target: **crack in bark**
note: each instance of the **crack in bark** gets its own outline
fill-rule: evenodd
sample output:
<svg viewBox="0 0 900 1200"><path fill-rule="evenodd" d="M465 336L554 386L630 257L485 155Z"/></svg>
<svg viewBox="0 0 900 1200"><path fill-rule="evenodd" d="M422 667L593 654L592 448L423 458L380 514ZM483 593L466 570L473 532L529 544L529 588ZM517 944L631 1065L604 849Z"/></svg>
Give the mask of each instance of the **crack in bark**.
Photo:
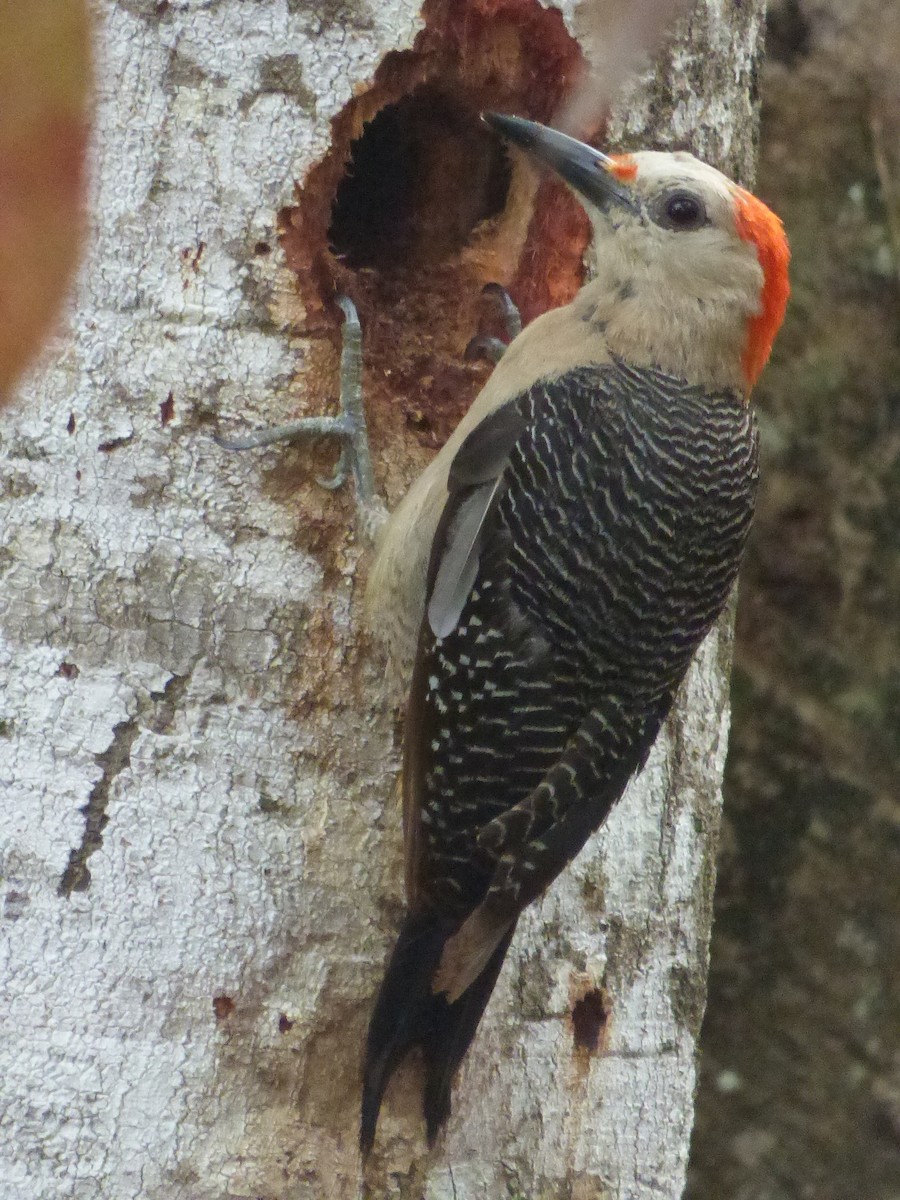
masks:
<svg viewBox="0 0 900 1200"><path fill-rule="evenodd" d="M87 865L89 858L103 845L103 832L109 820L107 809L113 784L118 776L131 765L131 750L141 728L141 717L146 716L145 728L153 732L164 733L171 728L177 704L187 687L189 676L173 675L162 691L150 693L148 702L141 706L136 715L113 726L112 740L107 749L94 757L101 770L101 775L92 788L86 804L81 810L85 817L85 828L79 845L73 848L57 888L57 895L69 897L75 892L88 891L91 881L91 872Z"/></svg>
<svg viewBox="0 0 900 1200"><path fill-rule="evenodd" d="M107 750L95 756L95 760L102 770L102 774L92 788L86 804L81 811L85 814L85 827L80 844L73 848L57 889L58 895L69 897L74 891L85 891L90 887L91 875L87 865L88 858L103 845L103 830L108 822L106 810L112 785L116 777L130 765L131 749L139 731L137 718L131 718L114 726L112 740Z"/></svg>

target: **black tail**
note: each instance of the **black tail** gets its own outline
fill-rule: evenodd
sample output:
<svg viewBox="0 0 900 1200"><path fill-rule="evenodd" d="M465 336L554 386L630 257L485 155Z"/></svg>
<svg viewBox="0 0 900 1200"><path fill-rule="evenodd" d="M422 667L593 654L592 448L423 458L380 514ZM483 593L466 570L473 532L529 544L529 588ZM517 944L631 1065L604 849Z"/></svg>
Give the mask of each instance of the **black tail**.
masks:
<svg viewBox="0 0 900 1200"><path fill-rule="evenodd" d="M423 1107L429 1141L433 1141L450 1112L450 1094L453 1078L468 1049L495 984L514 930L502 940L484 971L453 1005L433 993L430 985L444 945L459 924L444 922L432 915L407 915L382 983L370 1023L366 1047L359 1144L364 1155L372 1148L383 1094L394 1071L414 1046L422 1047L426 1072Z"/></svg>

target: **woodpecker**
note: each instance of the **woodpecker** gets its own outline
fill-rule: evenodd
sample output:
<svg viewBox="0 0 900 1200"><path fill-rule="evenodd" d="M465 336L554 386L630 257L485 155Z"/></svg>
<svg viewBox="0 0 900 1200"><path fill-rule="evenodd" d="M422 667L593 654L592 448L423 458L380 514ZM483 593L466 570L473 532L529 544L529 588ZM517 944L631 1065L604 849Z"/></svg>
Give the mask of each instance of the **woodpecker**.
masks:
<svg viewBox="0 0 900 1200"><path fill-rule="evenodd" d="M513 340L466 417L384 526L367 593L368 617L397 660L413 662L402 758L407 912L374 1008L366 1045L360 1135L363 1153L371 1149L384 1090L396 1066L416 1046L424 1059L424 1116L430 1141L449 1115L451 1084L479 1024L523 908L539 897L596 831L646 759L693 655L729 598L750 526L757 482L757 430L748 400L785 313L789 249L781 222L759 199L689 153L642 152L609 156L551 129L513 116L487 115L484 119L500 136L567 181L592 219L595 275L570 304L538 318Z"/></svg>

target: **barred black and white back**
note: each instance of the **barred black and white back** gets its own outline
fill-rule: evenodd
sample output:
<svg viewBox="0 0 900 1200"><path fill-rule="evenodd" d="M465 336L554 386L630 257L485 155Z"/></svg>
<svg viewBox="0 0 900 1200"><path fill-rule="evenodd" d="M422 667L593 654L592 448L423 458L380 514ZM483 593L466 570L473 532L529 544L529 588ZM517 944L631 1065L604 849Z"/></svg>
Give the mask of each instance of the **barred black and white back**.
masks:
<svg viewBox="0 0 900 1200"><path fill-rule="evenodd" d="M751 521L757 479L757 434L744 395L726 390L712 394L652 368L636 368L616 359L539 382L488 415L463 441L449 470L449 495L432 546L427 599L407 717L404 798L409 915L385 978L369 1032L361 1141L370 1146L383 1090L394 1067L414 1044L422 1045L426 1061L426 1119L432 1136L449 1110L450 1084L490 996L520 910L544 890L598 828L648 754L692 656L729 597Z"/></svg>

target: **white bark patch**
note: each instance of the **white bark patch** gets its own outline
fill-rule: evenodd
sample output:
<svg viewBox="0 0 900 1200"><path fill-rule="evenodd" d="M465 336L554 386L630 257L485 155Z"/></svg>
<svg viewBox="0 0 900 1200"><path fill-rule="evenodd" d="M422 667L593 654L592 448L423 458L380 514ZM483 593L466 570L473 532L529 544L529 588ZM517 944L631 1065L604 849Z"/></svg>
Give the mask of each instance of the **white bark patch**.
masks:
<svg viewBox="0 0 900 1200"><path fill-rule="evenodd" d="M240 1196L342 1200L362 1194L355 1144L359 1051L384 955L397 924L400 877L395 745L379 667L362 657L355 640L357 551L348 501L315 493L301 472L302 450L230 457L211 443L210 430L283 421L328 398L303 392L303 367L316 348L277 326L278 296L293 287L278 253L275 215L329 139L329 121L389 51L410 47L419 25L417 1L221 0L215 3L97 0L98 74L92 236L67 330L0 424L0 782L5 800L0 842L0 1192L5 1200L219 1200ZM711 849L724 744L724 692L715 639L708 644L647 771L573 868L525 920L460 1083L447 1140L429 1161L417 1133L418 1085L408 1070L390 1093L379 1138L395 1169L375 1195L678 1197L683 1182L709 919ZM596 1056L573 1052L570 989L586 978L610 994L609 1028ZM316 511L345 504L346 534L328 571L304 546ZM60 895L64 869L80 847L90 879ZM277 474L287 460L303 480L302 503ZM95 839L86 838L86 807L94 796ZM723 140L732 118L709 109ZM753 55L750 33L733 60Z"/></svg>

